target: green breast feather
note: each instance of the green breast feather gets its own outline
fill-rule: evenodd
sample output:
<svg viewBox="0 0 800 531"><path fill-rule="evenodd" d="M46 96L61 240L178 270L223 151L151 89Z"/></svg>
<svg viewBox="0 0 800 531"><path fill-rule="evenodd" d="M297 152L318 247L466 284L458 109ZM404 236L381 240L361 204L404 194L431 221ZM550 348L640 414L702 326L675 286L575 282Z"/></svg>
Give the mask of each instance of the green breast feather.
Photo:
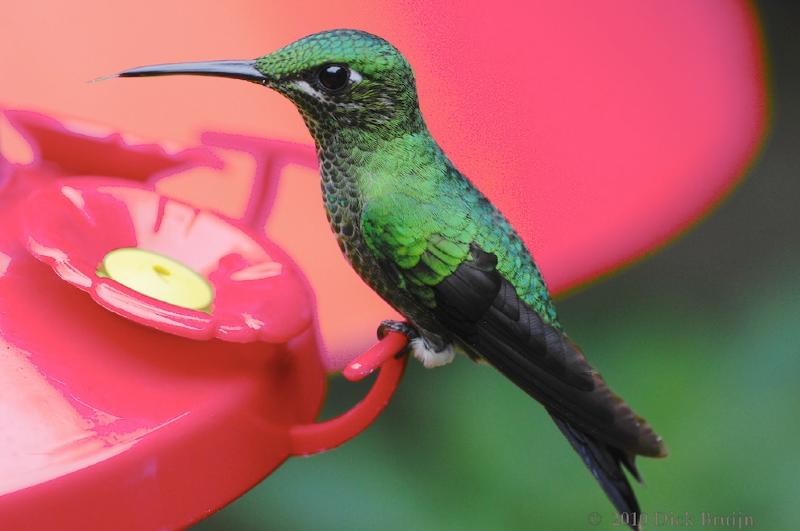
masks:
<svg viewBox="0 0 800 531"><path fill-rule="evenodd" d="M362 232L369 249L380 259L391 261L401 273L402 286L422 304L430 308L436 305L432 288L454 272L461 263L470 259L470 244L475 243L482 249L498 257L497 269L514 287L520 299L541 315L545 322L558 326L556 312L540 274L520 239L500 213L470 185L468 190L462 188L458 194L440 194L436 201L420 200L415 190L395 191L371 198L365 203L362 218Z"/></svg>

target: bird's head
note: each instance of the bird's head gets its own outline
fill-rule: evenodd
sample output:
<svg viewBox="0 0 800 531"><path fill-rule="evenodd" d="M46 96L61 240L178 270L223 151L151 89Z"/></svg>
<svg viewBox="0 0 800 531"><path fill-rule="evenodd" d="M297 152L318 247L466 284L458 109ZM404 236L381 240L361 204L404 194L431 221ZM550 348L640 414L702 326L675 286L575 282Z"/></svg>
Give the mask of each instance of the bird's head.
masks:
<svg viewBox="0 0 800 531"><path fill-rule="evenodd" d="M362 31L339 29L310 35L255 60L198 62L156 65L136 68L118 73L120 77L154 76L182 74L228 77L251 81L274 89L293 101L302 114L312 133L318 141L342 128L354 130L366 135L389 136L415 131L423 126L419 111L413 72L407 61L398 50L384 39Z"/></svg>

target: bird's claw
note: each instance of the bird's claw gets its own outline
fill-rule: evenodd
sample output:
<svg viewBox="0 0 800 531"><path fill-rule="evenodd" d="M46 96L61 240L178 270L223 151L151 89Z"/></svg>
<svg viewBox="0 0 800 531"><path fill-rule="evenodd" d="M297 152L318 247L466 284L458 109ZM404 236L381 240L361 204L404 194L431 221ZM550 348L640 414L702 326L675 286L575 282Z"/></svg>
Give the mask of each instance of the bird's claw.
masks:
<svg viewBox="0 0 800 531"><path fill-rule="evenodd" d="M380 341L390 332L397 332L405 335L409 341L420 337L418 331L411 325L404 321L386 320L382 321L377 330L377 336Z"/></svg>

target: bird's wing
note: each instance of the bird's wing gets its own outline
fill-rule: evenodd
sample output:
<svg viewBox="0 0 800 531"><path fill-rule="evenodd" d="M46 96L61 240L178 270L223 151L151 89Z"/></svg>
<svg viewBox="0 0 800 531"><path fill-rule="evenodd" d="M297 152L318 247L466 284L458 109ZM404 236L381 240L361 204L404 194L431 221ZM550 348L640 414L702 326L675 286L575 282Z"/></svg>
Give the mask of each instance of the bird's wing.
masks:
<svg viewBox="0 0 800 531"><path fill-rule="evenodd" d="M473 243L470 251L471 257L434 288L436 305L434 311L439 321L456 335L461 341L544 405L559 428L596 479L617 510L635 522L639 520L640 508L622 467L627 468L636 479L641 479L633 461L636 454L657 457L667 455L662 441L642 418L638 417L624 401L610 390L601 377L588 363L577 346L561 331L548 324L520 298L511 284L497 269L497 258Z"/></svg>
<svg viewBox="0 0 800 531"><path fill-rule="evenodd" d="M459 265L469 257L469 246L475 234L475 226L463 212L443 205L438 208L400 193L369 201L364 207L361 222L361 228L366 244L372 252L385 266L391 276L396 276L401 288L408 291L420 306L430 308L435 306L433 287L455 272Z"/></svg>
<svg viewBox="0 0 800 531"><path fill-rule="evenodd" d="M578 347L560 330L544 322L541 316L522 300L511 283L497 268L497 257L483 250L476 242L475 226L461 210L442 204L436 206L422 205L405 196L397 195L366 205L362 219L362 231L369 248L394 271L399 272L403 286L420 306L429 309L441 325L449 331L473 354L483 358L544 405L553 416L564 420L589 436L618 448L628 455L662 456L666 454L662 441L642 418L638 417L626 403L609 389L600 375L589 364Z"/></svg>
<svg viewBox="0 0 800 531"><path fill-rule="evenodd" d="M600 375L590 366L577 346L558 328L551 324L521 298L511 281L499 270L497 257L479 246L476 225L457 208L449 208L447 202L439 202L436 208L397 196L371 204L363 211L362 230L368 247L384 265L385 269L415 301L415 305L428 313L474 356L485 359L544 406L619 512L638 523L640 508L622 467L640 479L634 463L635 454L658 457L666 454L662 441L644 420L637 416L626 403L609 389Z"/></svg>
<svg viewBox="0 0 800 531"><path fill-rule="evenodd" d="M469 348L473 350L544 405L551 414L566 421L598 440L603 441L631 455L661 456L665 454L663 443L644 420L636 415L624 401L610 390L599 373L591 367L578 347L560 330L548 324L519 297L514 287L496 268L497 258L473 243L470 250L471 256L434 288L436 305L434 311L439 321L450 330Z"/></svg>

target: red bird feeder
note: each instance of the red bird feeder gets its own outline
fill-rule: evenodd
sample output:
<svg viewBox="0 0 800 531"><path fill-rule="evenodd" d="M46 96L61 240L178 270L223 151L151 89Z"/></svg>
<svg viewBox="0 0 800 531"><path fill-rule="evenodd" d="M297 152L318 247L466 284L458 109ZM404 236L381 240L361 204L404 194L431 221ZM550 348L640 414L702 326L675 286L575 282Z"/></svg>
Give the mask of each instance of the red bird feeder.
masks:
<svg viewBox="0 0 800 531"><path fill-rule="evenodd" d="M246 225L156 193L153 168L168 172L215 161L209 150L190 150L170 155L157 145L128 145L118 136L91 137L65 128L52 119L34 113L10 112L8 116L30 142L38 158L28 166L4 165L0 201L0 364L2 437L0 444L0 512L3 524L15 528L175 528L196 521L256 483L291 455L305 455L333 448L364 430L387 404L403 372L405 360L393 357L407 344L404 336L392 334L364 355L376 365L388 360L367 397L342 417L314 424L325 392L325 374L314 325L313 297L300 271L282 250ZM122 158L127 180L119 177L75 177L72 172L97 173ZM90 161L79 170L68 161ZM150 281L144 286L131 281L131 277Z"/></svg>

